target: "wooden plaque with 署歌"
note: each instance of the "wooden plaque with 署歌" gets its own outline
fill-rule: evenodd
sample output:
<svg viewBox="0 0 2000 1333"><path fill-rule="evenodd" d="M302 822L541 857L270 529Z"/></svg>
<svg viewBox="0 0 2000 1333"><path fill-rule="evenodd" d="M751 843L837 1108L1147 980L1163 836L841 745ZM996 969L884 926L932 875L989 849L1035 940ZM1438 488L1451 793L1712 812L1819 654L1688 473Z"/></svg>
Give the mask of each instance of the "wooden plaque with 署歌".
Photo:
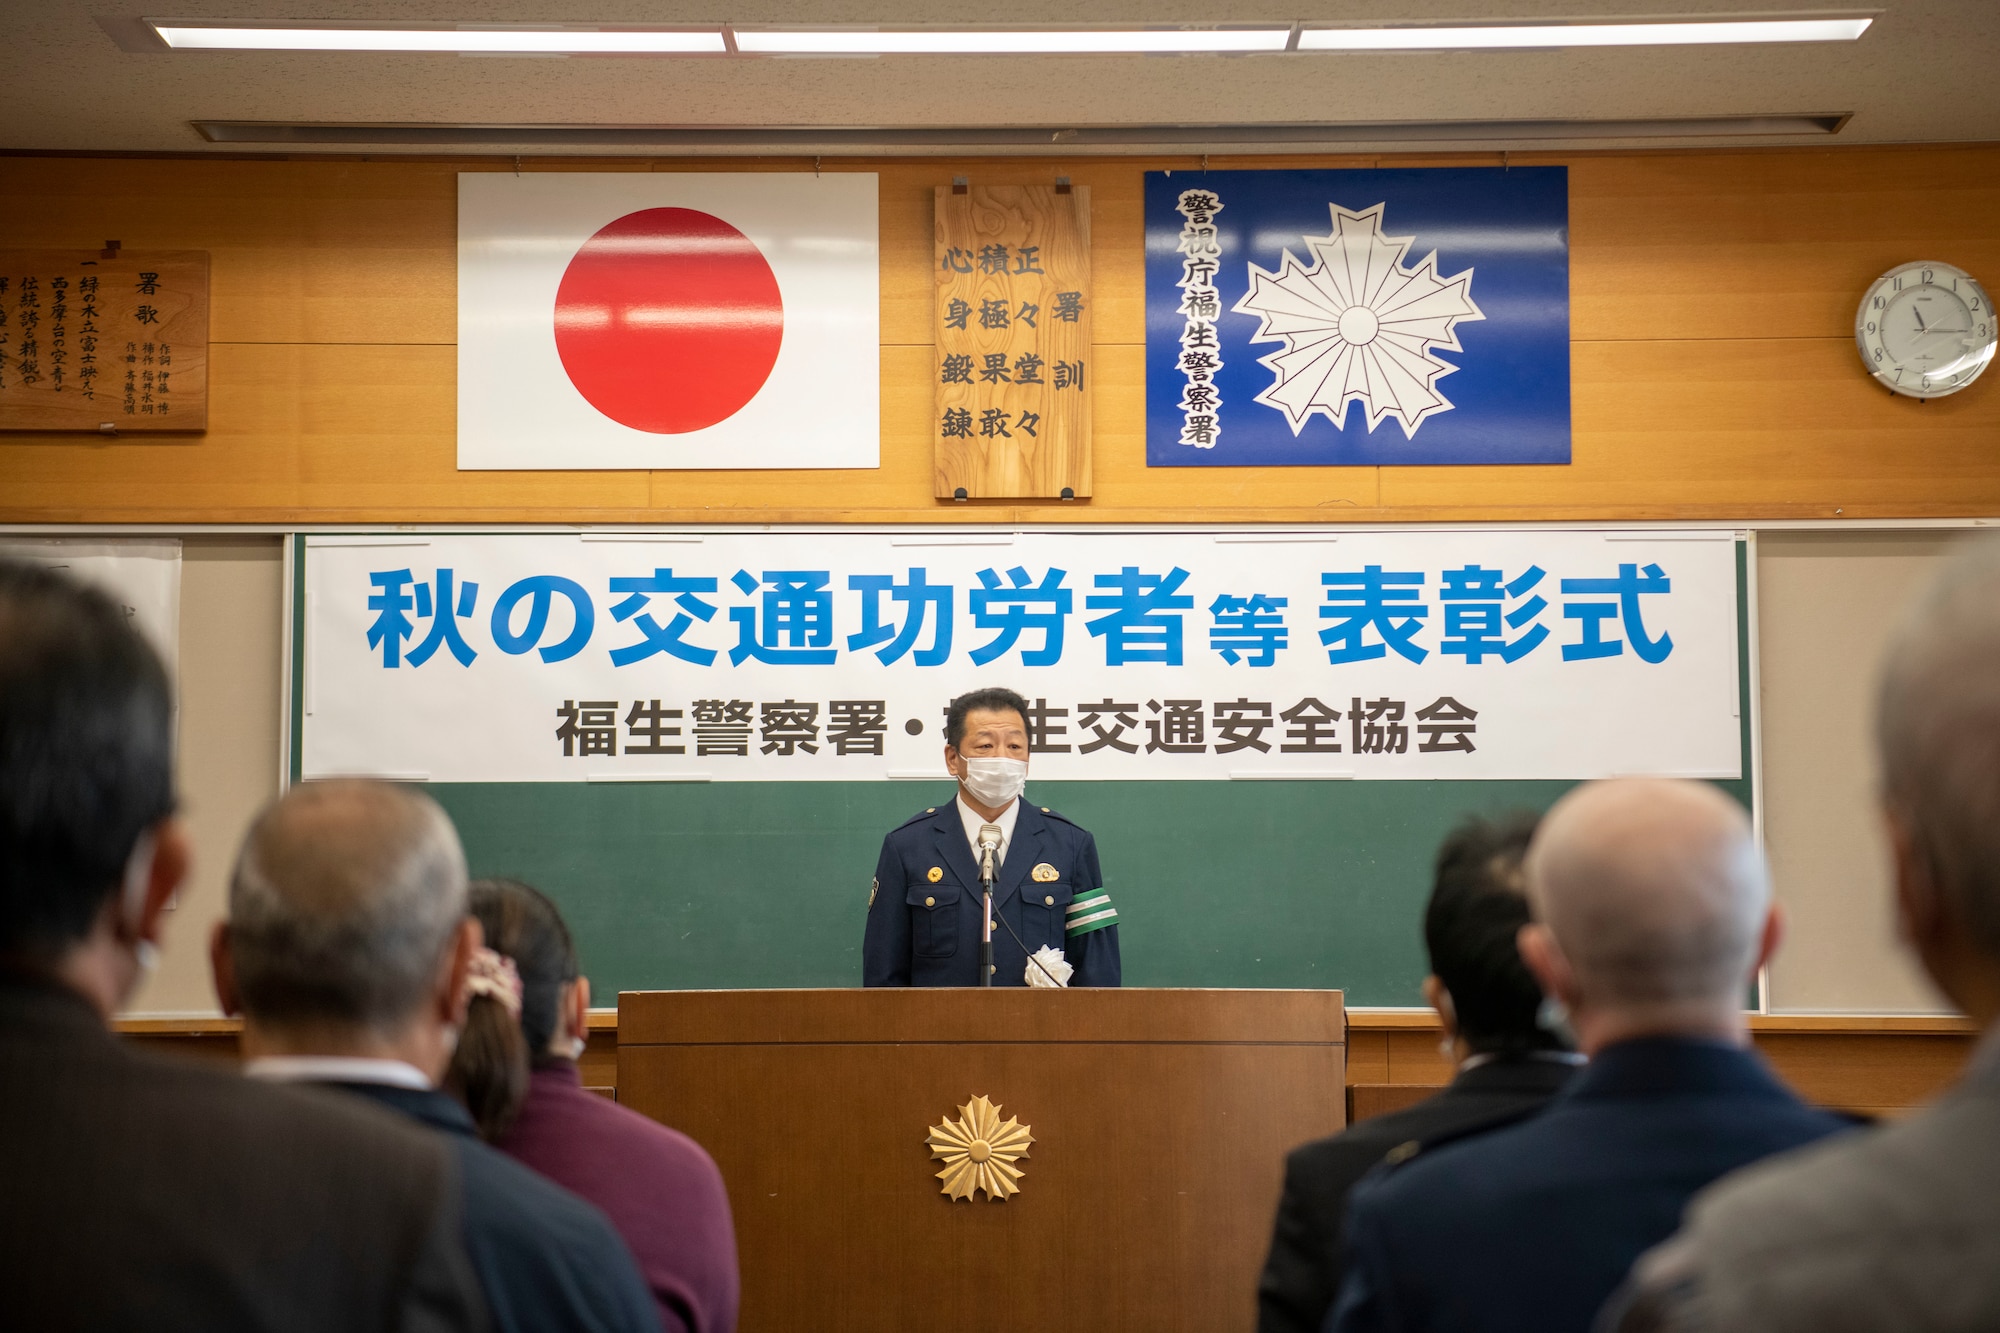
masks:
<svg viewBox="0 0 2000 1333"><path fill-rule="evenodd" d="M124 432L198 431L206 429L209 302L209 254L204 251L123 252L108 258L97 250L0 250L0 430Z"/></svg>
<svg viewBox="0 0 2000 1333"><path fill-rule="evenodd" d="M1061 185L937 187L935 201L934 495L943 500L1087 498L1091 492L1091 427L1089 190Z"/></svg>

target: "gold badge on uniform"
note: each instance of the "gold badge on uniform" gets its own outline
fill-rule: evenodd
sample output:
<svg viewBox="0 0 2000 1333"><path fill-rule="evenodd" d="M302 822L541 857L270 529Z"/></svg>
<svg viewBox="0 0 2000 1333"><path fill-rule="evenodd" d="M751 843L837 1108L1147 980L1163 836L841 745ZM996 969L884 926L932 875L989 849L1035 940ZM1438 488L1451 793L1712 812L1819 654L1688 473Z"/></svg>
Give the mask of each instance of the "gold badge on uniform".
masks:
<svg viewBox="0 0 2000 1333"><path fill-rule="evenodd" d="M1045 862L1036 865L1031 872L1032 879L1036 882L1041 883L1054 882L1060 878L1059 871L1052 865Z"/></svg>
<svg viewBox="0 0 2000 1333"><path fill-rule="evenodd" d="M927 879L932 883L937 883L941 881L943 874L941 867L933 866L927 873Z"/></svg>

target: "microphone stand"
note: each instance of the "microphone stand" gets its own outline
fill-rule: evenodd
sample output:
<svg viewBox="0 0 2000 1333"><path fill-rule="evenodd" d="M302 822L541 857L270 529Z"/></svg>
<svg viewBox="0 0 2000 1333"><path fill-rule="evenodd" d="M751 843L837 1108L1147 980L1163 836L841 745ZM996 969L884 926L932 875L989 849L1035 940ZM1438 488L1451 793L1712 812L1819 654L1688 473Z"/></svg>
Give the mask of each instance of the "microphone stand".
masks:
<svg viewBox="0 0 2000 1333"><path fill-rule="evenodd" d="M1029 952L1025 943L1005 919L1004 914L996 914L996 918L1021 949L1028 962L1046 977L1054 988L1066 988L1066 983L1057 980L1047 967L1043 965L1035 955Z"/></svg>
<svg viewBox="0 0 2000 1333"><path fill-rule="evenodd" d="M983 915L980 954L980 986L992 987L995 968L993 960L992 927L993 916L992 893L994 874L994 846L983 845L980 870Z"/></svg>
<svg viewBox="0 0 2000 1333"><path fill-rule="evenodd" d="M982 890L983 921L980 965L982 986L990 987L996 970L993 961L991 928L996 916L992 903L992 887L995 874L993 860L998 847L998 828L988 824L982 831L980 871ZM1025 943L1003 916L998 916L1000 922L1021 949L1028 962L1044 975L1058 989L1063 985L1027 948ZM989 829L995 838L993 842L984 841Z"/></svg>

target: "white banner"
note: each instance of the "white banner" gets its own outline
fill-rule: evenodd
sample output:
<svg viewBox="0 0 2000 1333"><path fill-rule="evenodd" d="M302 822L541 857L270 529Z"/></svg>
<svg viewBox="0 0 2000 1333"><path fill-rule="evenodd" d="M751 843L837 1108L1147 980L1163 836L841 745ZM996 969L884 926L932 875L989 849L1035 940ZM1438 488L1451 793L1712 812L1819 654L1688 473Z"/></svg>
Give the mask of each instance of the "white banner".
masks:
<svg viewBox="0 0 2000 1333"><path fill-rule="evenodd" d="M1069 532L983 533L838 532L330 537L309 539L305 578L303 775L368 774L454 782L622 780L859 780L943 775L943 709L957 693L1002 684L1030 700L1034 777L1046 779L1573 779L1637 773L1740 777L1735 546L1732 532Z"/></svg>

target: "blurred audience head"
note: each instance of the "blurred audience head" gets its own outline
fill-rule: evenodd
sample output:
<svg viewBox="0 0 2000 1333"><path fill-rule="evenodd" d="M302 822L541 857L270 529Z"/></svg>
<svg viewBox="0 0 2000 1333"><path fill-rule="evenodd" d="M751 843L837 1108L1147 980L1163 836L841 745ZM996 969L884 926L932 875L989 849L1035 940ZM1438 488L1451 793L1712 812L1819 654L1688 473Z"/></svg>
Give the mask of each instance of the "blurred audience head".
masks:
<svg viewBox="0 0 2000 1333"><path fill-rule="evenodd" d="M491 1142L503 1136L525 1101L531 1069L553 1061L573 1059L582 1051L590 985L580 974L573 939L555 904L538 890L512 879L487 879L472 884L469 909L484 931L485 948L511 969L504 984L477 984L469 1002L465 1028L444 1082L468 1106L483 1136Z"/></svg>
<svg viewBox="0 0 2000 1333"><path fill-rule="evenodd" d="M0 966L69 984L108 1017L136 989L157 943L162 911L187 872L187 840L173 814L173 710L168 680L159 659L114 601L58 572L31 564L0 560Z"/></svg>
<svg viewBox="0 0 2000 1333"><path fill-rule="evenodd" d="M1767 874L1743 808L1710 784L1677 779L1616 779L1583 784L1564 796L1543 818L1526 858L1527 884L1537 923L1522 930L1521 953L1547 994L1566 1009L1581 1045L1588 1053L1627 1038L1658 1035L1707 1036L1740 1042L1746 1034L1742 1012L1752 977L1778 941L1778 919L1771 905Z"/></svg>
<svg viewBox="0 0 2000 1333"><path fill-rule="evenodd" d="M2000 1013L2000 542L1987 538L1966 544L1908 613L1885 658L1876 721L1884 803L1895 861L1899 915L1903 933L1941 989L1966 1012L1987 1023Z"/></svg>
<svg viewBox="0 0 2000 1333"><path fill-rule="evenodd" d="M462 1015L464 974L478 941L478 928L467 919L467 867L456 832L442 809L426 795L408 788L375 781L343 780L301 784L265 808L247 834L231 879L229 919L216 931L216 981L226 1008L240 1009L263 1043L292 1054L380 1053L411 1042L440 1073Z"/></svg>
<svg viewBox="0 0 2000 1333"><path fill-rule="evenodd" d="M1440 1014L1458 1059L1475 1054L1502 1054L1561 1047L1562 1041L1538 1022L1542 993L1518 954L1517 935L1531 920L1522 863L1537 825L1537 815L1522 814L1495 821L1473 817L1458 825L1439 848L1424 928L1432 975L1425 982L1425 995Z"/></svg>

